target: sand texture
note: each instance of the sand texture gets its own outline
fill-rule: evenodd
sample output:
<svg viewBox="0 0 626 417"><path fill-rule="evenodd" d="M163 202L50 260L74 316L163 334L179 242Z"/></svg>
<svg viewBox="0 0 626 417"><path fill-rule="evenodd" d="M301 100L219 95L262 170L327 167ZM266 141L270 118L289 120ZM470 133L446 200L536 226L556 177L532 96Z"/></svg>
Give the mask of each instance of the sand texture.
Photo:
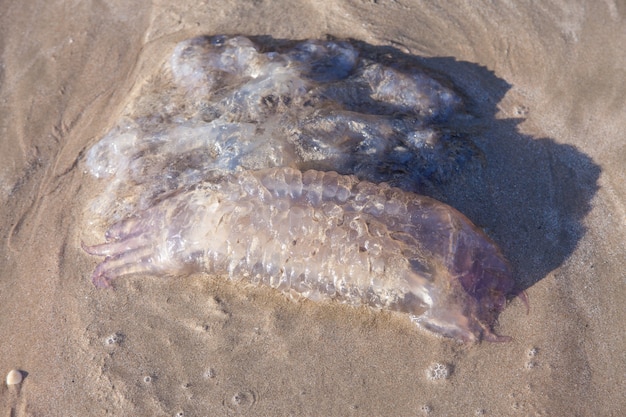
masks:
<svg viewBox="0 0 626 417"><path fill-rule="evenodd" d="M623 136L626 126L626 7L623 2L560 1L432 2L410 0L250 1L210 2L118 1L56 2L35 0L0 2L0 362L2 381L13 368L22 371L22 383L0 386L0 416L313 416L621 416L626 408L626 274L626 147ZM205 34L241 34L279 39L348 38L413 58L422 66L450 79L475 118L471 136L484 155L482 169L426 191L430 195L457 208L492 237L511 263L518 286L528 293L530 313L520 300L513 300L500 316L497 331L514 339L507 343L462 344L433 336L393 314L329 303L295 302L272 290L202 274L168 278L140 275L121 278L113 291L94 288L89 279L99 260L81 250L81 242L95 236L83 223L87 201L107 187L86 172L85 152L112 128L134 95L182 40Z"/></svg>

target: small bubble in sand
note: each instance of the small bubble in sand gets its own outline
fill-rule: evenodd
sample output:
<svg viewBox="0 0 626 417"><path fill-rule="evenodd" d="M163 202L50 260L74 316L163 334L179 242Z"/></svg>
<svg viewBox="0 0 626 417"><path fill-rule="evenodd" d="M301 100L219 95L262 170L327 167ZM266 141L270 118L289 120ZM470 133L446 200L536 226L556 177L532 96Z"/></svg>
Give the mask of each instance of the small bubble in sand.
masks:
<svg viewBox="0 0 626 417"><path fill-rule="evenodd" d="M238 406L246 404L249 400L247 396L247 393L243 392L238 392L240 393L237 393L233 396L232 401L233 404Z"/></svg>
<svg viewBox="0 0 626 417"><path fill-rule="evenodd" d="M205 378L210 379L215 378L217 374L216 375L216 371L212 368L210 368L205 371L204 376Z"/></svg>
<svg viewBox="0 0 626 417"><path fill-rule="evenodd" d="M434 363L427 369L426 374L428 380L440 380L447 379L450 374L450 367L445 364L439 363Z"/></svg>
<svg viewBox="0 0 626 417"><path fill-rule="evenodd" d="M21 383L23 379L23 377L22 373L18 370L13 369L7 374L6 379L6 383L8 386L12 385L16 385Z"/></svg>
<svg viewBox="0 0 626 417"><path fill-rule="evenodd" d="M226 401L222 403L232 410L238 410L240 411L248 409L255 405L257 397L256 393L250 390L243 390L236 393Z"/></svg>

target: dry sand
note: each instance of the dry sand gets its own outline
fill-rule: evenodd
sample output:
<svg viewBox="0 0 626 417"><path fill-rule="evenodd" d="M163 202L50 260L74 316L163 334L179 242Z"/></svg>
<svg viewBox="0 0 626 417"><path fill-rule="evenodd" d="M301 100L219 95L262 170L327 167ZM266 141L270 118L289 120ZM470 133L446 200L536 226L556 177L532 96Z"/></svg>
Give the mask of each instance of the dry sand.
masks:
<svg viewBox="0 0 626 417"><path fill-rule="evenodd" d="M266 415L523 416L619 416L626 412L626 265L626 146L624 140L626 120L626 5L610 1L570 1L422 2L413 0L245 1L30 1L0 1L0 368L3 378L13 367L25 371L22 384L0 388L1 416L176 416ZM250 288L206 276L166 279L136 276L119 281L115 291L95 290L88 278L97 261L80 250L82 216L86 193L99 185L84 172L83 151L108 131L135 85L143 81L170 53L175 42L200 34L223 33L298 39L330 35L353 38L424 57L423 64L446 74L468 97L483 126L476 140L485 151L487 165L482 175L442 191L440 197L466 213L501 245L531 301L530 314L515 300L500 317L499 332L514 337L512 343L465 345L433 337L396 316L334 305L290 301L271 290ZM425 375L433 363L444 363L451 372L448 378L431 382Z"/></svg>

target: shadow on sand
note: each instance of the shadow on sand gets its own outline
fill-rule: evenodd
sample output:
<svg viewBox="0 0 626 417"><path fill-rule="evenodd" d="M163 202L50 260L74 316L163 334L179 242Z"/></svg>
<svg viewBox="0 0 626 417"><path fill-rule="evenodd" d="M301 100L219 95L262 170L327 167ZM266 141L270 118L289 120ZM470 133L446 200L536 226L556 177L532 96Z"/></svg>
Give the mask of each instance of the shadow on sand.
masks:
<svg viewBox="0 0 626 417"><path fill-rule="evenodd" d="M590 202L598 188L597 183L601 169L591 158L570 145L558 143L551 138L533 137L519 133L518 125L523 122L526 109L519 108L520 118L497 119L498 105L512 86L486 68L474 63L459 61L451 57L424 58L408 55L392 47L372 46L359 41L352 41L359 49L377 57L384 56L403 65L418 65L439 74L443 74L463 97L472 122L461 127L481 150L484 158L479 169L466 170L462 169L448 182L431 184L420 191L447 203L458 209L489 234L500 246L513 267L519 290L527 289L558 267L571 255L585 231L584 219L590 208Z"/></svg>

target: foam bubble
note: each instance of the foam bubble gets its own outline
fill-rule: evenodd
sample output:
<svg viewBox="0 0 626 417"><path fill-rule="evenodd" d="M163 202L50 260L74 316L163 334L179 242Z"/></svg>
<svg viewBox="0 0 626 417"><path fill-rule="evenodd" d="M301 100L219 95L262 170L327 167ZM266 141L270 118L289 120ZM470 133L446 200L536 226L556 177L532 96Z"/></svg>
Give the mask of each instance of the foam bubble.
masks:
<svg viewBox="0 0 626 417"><path fill-rule="evenodd" d="M105 338L104 343L106 346L110 346L119 345L123 342L124 338L124 335L118 332L115 333L110 335Z"/></svg>
<svg viewBox="0 0 626 417"><path fill-rule="evenodd" d="M528 349L527 353L528 359L526 363L525 364L525 368L530 370L531 369L535 368L540 365L536 359L536 358L539 352L539 348L536 347L532 347Z"/></svg>
<svg viewBox="0 0 626 417"><path fill-rule="evenodd" d="M432 364L426 371L427 379L432 381L443 380L448 379L451 373L451 367L445 364L437 362Z"/></svg>

